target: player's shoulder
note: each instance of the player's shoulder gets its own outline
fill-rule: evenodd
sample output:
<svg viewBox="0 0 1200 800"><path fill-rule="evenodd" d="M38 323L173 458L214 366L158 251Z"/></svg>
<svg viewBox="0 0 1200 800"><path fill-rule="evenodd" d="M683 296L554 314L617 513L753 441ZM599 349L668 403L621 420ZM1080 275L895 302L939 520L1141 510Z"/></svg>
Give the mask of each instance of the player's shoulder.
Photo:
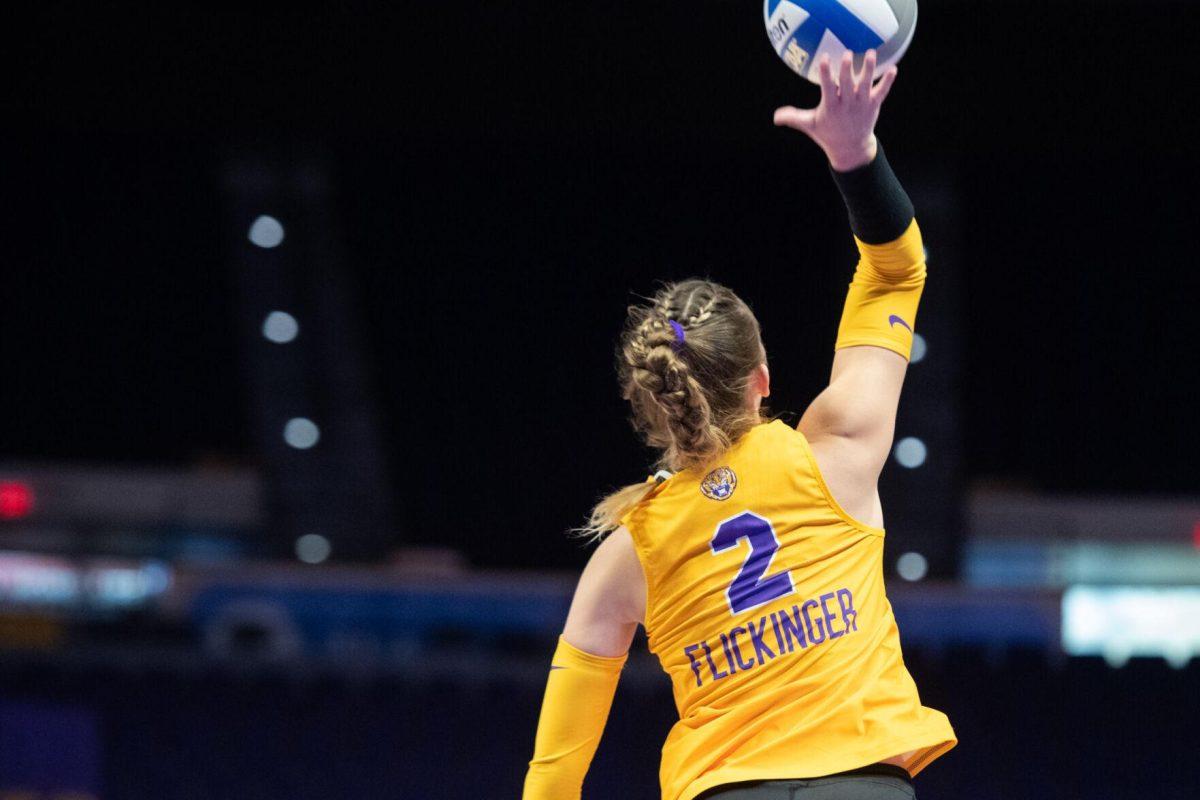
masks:
<svg viewBox="0 0 1200 800"><path fill-rule="evenodd" d="M602 537L589 558L589 569L611 576L617 576L639 572L641 567L636 544L628 527L622 525Z"/></svg>
<svg viewBox="0 0 1200 800"><path fill-rule="evenodd" d="M593 554L593 558L608 559L618 559L629 554L633 554L635 549L633 539L629 529L623 524L602 537Z"/></svg>
<svg viewBox="0 0 1200 800"><path fill-rule="evenodd" d="M636 621L641 622L645 614L645 601L646 581L644 567L629 529L621 525L604 537L594 551L590 560L589 569L594 569L601 575L606 586L610 589L612 602L616 603Z"/></svg>

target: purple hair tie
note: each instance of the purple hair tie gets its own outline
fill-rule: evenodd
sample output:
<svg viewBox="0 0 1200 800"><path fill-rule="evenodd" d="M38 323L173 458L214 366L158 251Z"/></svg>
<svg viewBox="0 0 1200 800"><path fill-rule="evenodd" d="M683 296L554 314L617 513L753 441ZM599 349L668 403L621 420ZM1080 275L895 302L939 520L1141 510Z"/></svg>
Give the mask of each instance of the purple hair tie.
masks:
<svg viewBox="0 0 1200 800"><path fill-rule="evenodd" d="M668 320L674 332L676 340L672 346L676 352L680 352L686 344L686 337L685 330L681 324L674 320Z"/></svg>

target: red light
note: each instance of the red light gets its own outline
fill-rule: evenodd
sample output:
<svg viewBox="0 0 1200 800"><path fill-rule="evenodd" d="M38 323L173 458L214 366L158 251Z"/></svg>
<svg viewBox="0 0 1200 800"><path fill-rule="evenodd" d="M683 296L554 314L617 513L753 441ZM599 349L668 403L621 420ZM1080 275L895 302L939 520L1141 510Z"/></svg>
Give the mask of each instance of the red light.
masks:
<svg viewBox="0 0 1200 800"><path fill-rule="evenodd" d="M1197 521L1194 525L1192 534L1193 542L1194 546L1198 549L1200 549L1200 521Z"/></svg>
<svg viewBox="0 0 1200 800"><path fill-rule="evenodd" d="M7 520L13 520L22 518L30 514L34 506L34 493L32 488L29 484L19 481L0 481L0 519Z"/></svg>

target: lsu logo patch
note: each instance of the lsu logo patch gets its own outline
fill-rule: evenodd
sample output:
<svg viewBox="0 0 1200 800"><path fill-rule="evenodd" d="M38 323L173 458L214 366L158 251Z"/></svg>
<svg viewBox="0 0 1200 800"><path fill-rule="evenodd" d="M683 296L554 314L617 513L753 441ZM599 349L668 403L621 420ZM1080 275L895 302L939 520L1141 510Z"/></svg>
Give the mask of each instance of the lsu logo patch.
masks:
<svg viewBox="0 0 1200 800"><path fill-rule="evenodd" d="M737 477L733 470L727 467L720 467L708 473L703 480L700 487L703 494L708 498L719 501L727 500L735 491L737 484Z"/></svg>

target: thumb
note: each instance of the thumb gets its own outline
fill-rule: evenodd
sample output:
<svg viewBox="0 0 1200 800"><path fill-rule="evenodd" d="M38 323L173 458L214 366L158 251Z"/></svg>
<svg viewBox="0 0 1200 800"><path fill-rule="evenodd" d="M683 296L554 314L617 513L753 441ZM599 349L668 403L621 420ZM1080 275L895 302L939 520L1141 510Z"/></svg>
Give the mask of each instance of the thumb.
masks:
<svg viewBox="0 0 1200 800"><path fill-rule="evenodd" d="M807 133L812 133L815 116L815 109L800 109L790 106L785 106L776 110L774 116L774 125L781 127L787 127Z"/></svg>

